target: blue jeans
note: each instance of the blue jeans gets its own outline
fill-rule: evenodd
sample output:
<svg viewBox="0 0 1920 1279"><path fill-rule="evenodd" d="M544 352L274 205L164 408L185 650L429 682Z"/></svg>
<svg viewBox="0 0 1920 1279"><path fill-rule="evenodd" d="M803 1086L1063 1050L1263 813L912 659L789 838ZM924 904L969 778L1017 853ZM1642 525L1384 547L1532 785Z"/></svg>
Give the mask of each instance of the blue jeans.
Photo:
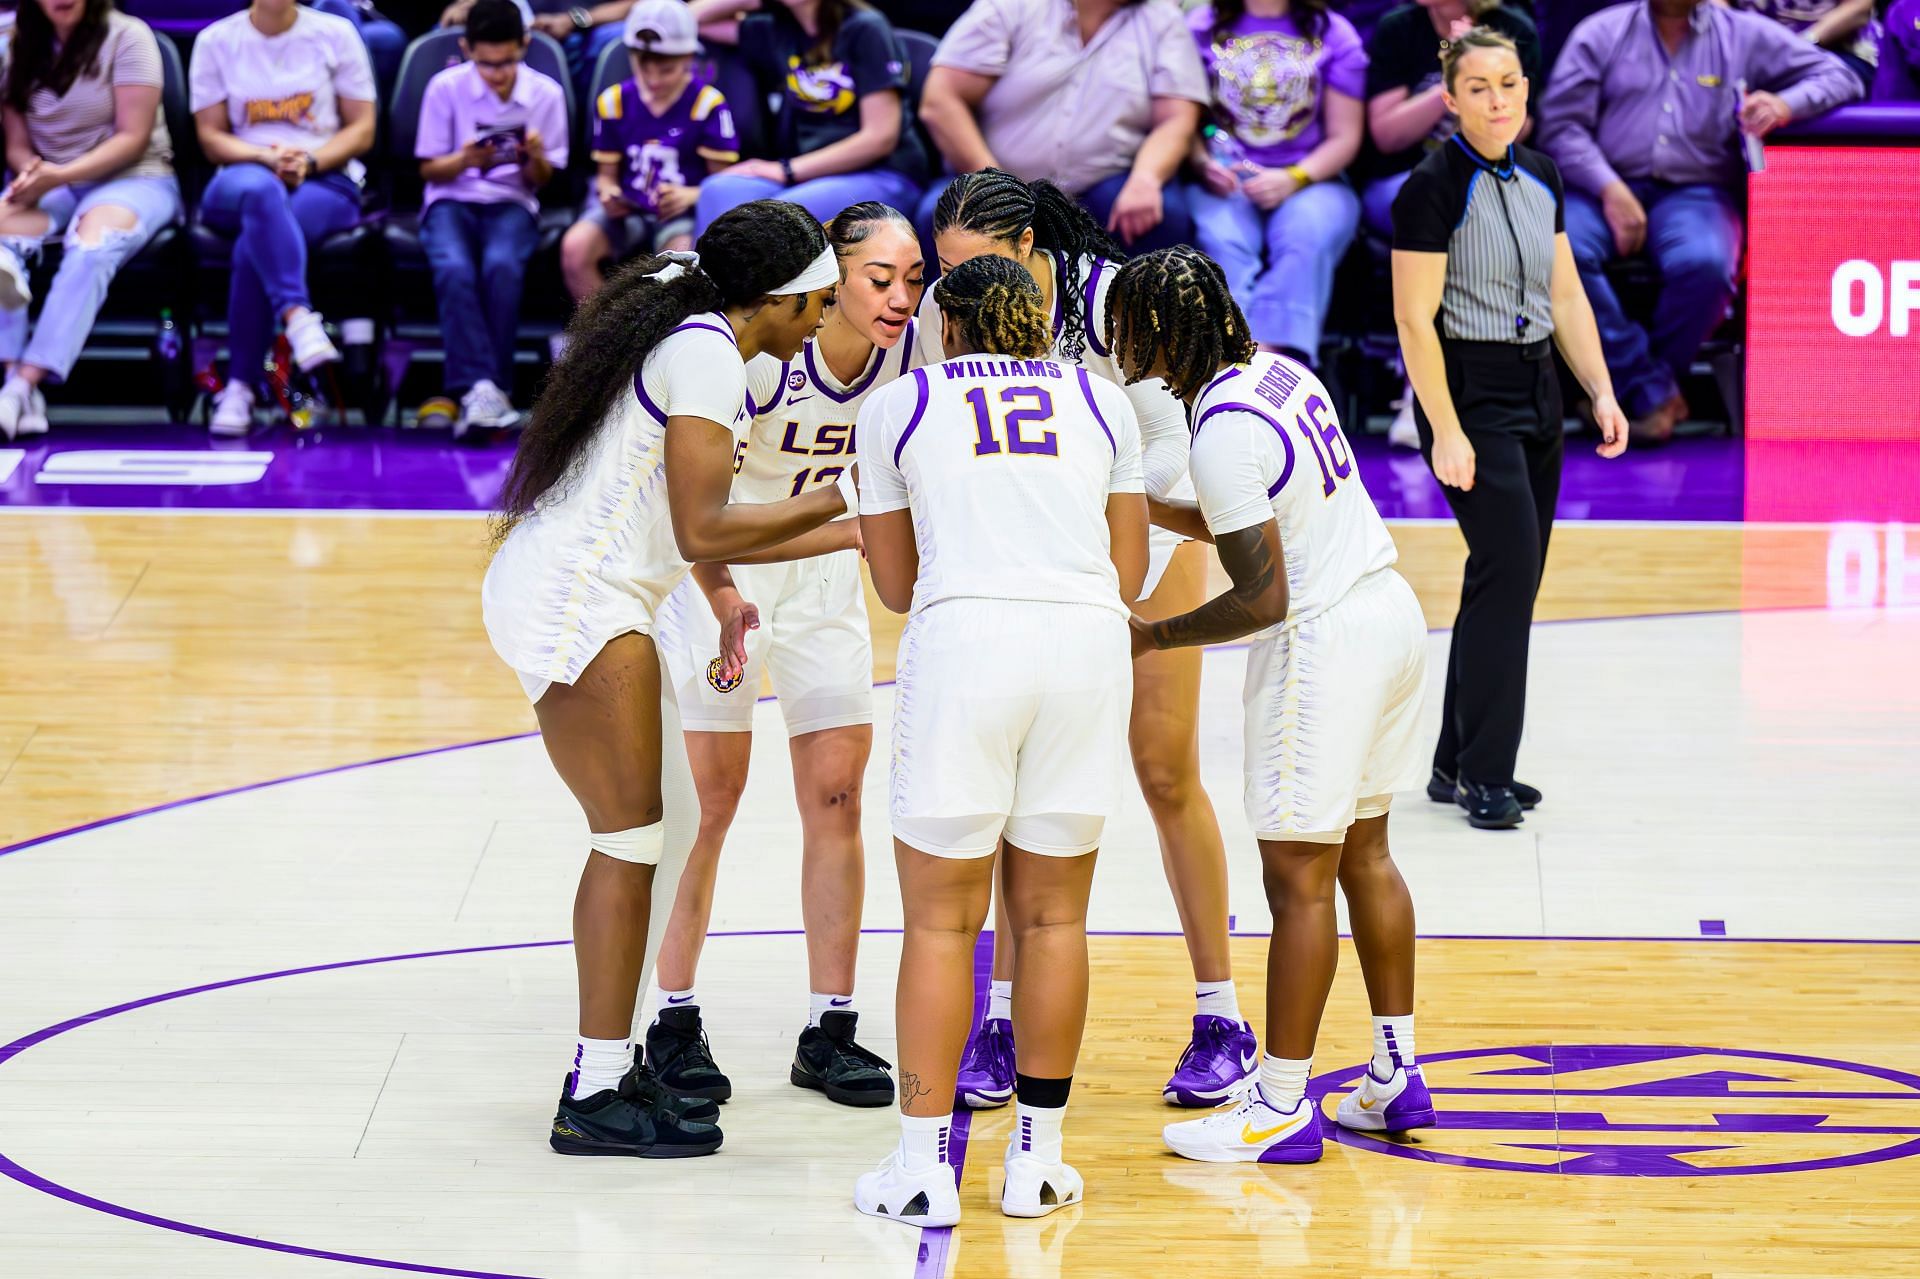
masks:
<svg viewBox="0 0 1920 1279"><path fill-rule="evenodd" d="M1621 404L1631 417L1650 413L1676 392L1703 340L1725 319L1733 296L1744 231L1742 215L1731 194L1719 187L1635 181L1629 184L1647 212L1646 251L1661 281L1650 332L1627 317L1604 268L1619 255L1599 202L1581 192L1567 191L1564 224L1594 313L1608 366Z"/></svg>
<svg viewBox="0 0 1920 1279"><path fill-rule="evenodd" d="M695 239L722 213L753 200L767 198L797 202L823 223L830 220L844 208L863 201L876 200L903 211L913 209L920 196L920 184L895 170L877 168L821 177L787 187L776 181L751 177L723 175L709 176L700 186L695 218Z"/></svg>
<svg viewBox="0 0 1920 1279"><path fill-rule="evenodd" d="M43 238L5 237L4 246L24 259L38 254L40 244L64 234L63 254L30 340L27 310L0 311L0 361L30 364L42 369L56 382L66 379L79 355L116 272L164 227L180 219L181 193L174 177L117 178L90 185L57 188L43 196L39 205L50 221ZM122 207L134 215L135 227L125 230L110 230L91 243L80 240L75 229L86 212L105 206Z"/></svg>
<svg viewBox="0 0 1920 1279"><path fill-rule="evenodd" d="M360 191L350 179L337 172L320 175L291 192L265 165L245 163L222 168L210 181L201 199L201 216L208 228L234 238L229 305L229 376L255 381L259 378L276 324L290 308L311 306L305 277L309 247L359 223Z"/></svg>
<svg viewBox="0 0 1920 1279"><path fill-rule="evenodd" d="M456 399L482 380L489 380L508 395L512 392L515 337L527 264L539 243L537 218L520 205L509 202L483 204L440 198L427 208L419 232L433 275L445 350L444 387Z"/></svg>
<svg viewBox="0 0 1920 1279"><path fill-rule="evenodd" d="M1222 197L1196 186L1189 195L1199 248L1220 265L1232 293L1244 309L1255 341L1297 352L1315 364L1336 268L1357 233L1361 200L1343 180L1307 185L1269 212L1260 209L1242 193Z"/></svg>
<svg viewBox="0 0 1920 1279"><path fill-rule="evenodd" d="M1189 205L1189 188L1177 179L1163 187L1163 221L1134 244L1121 246L1130 254L1138 254L1179 244L1192 244L1194 235L1194 217ZM933 227L936 208L940 197L955 179L951 174L935 178L914 210L914 221L928 263L936 262ZM1115 200L1128 175L1124 172L1109 177L1077 197L1090 211L1101 226L1105 226Z"/></svg>
<svg viewBox="0 0 1920 1279"><path fill-rule="evenodd" d="M1412 173L1411 169L1378 179L1368 184L1362 195L1362 224L1369 231L1390 245L1393 237L1392 205Z"/></svg>

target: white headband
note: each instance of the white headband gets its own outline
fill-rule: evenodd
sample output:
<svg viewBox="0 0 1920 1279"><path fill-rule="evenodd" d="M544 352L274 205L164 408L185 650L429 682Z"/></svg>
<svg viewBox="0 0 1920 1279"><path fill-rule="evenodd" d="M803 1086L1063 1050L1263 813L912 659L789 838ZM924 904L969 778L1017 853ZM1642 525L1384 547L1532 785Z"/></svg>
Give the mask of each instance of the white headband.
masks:
<svg viewBox="0 0 1920 1279"><path fill-rule="evenodd" d="M650 273L645 276L663 284L671 282L683 275L690 269L698 268L700 260L697 252L671 251L660 255L667 259L667 264Z"/></svg>
<svg viewBox="0 0 1920 1279"><path fill-rule="evenodd" d="M801 294L837 285L840 280L840 270L836 256L830 244L792 280L778 287L767 290L768 294L776 296Z"/></svg>

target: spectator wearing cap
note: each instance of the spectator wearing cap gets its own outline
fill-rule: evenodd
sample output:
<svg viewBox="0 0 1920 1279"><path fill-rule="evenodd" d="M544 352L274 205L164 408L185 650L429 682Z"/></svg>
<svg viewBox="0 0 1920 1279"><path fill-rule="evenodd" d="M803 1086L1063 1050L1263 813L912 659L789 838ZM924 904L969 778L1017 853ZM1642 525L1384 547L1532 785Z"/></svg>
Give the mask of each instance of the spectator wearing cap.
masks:
<svg viewBox="0 0 1920 1279"><path fill-rule="evenodd" d="M762 11L751 12L737 25L738 50L772 109L773 158L742 160L703 183L696 208L696 235L727 209L758 198L779 198L798 203L825 223L848 205L874 200L902 210L915 207L927 177L927 157L906 101L908 71L905 53L886 18L860 0L771 0ZM716 42L725 41L725 20L761 7L758 0L696 0L690 9Z"/></svg>
<svg viewBox="0 0 1920 1279"><path fill-rule="evenodd" d="M1357 232L1361 202L1344 175L1360 150L1366 58L1358 34L1345 17L1328 11L1324 0L1218 0L1188 12L1188 22L1214 87L1214 146L1196 138L1193 158L1202 186L1190 194L1198 246L1219 263L1261 349L1284 354L1315 367L1335 270Z"/></svg>
<svg viewBox="0 0 1920 1279"><path fill-rule="evenodd" d="M998 167L1028 181L1049 179L1081 199L1110 232L1137 251L1190 242L1193 230L1185 188L1177 176L1188 158L1204 110L1213 103L1208 78L1179 7L1170 0L976 0L942 40L923 91L921 114L953 174ZM929 243L933 212L945 182L936 182L921 203L919 222Z"/></svg>
<svg viewBox="0 0 1920 1279"><path fill-rule="evenodd" d="M1558 163L1567 189L1565 225L1598 324L1614 384L1638 440L1663 442L1688 410L1679 385L1703 339L1726 318L1743 245L1743 134L1759 138L1791 120L1817 116L1862 94L1858 79L1840 61L1768 19L1701 0L1629 0L1592 14L1573 29L1550 77L1542 112L1541 147ZM1629 319L1605 271L1609 262L1645 254L1661 279L1650 330Z"/></svg>
<svg viewBox="0 0 1920 1279"><path fill-rule="evenodd" d="M425 189L421 240L432 270L444 339L444 399L429 401L421 411L421 425L444 426L457 399L456 437L472 427L498 428L514 425L518 416L511 402L514 346L526 267L538 244L538 192L568 160L568 125L564 88L554 80L522 64L529 40L522 13L510 0L477 0L469 15L460 44L468 60L438 73L428 82L422 102L415 148Z"/></svg>
<svg viewBox="0 0 1920 1279"><path fill-rule="evenodd" d="M596 291L604 281L604 263L640 253L691 249L694 207L711 166L729 165L739 160L737 132L724 94L692 70L700 46L690 8L680 0L641 0L628 14L624 36L633 76L605 90L596 101L592 125L592 156L598 170L581 216L567 231L561 247L563 273L570 293L576 301Z"/></svg>
<svg viewBox="0 0 1920 1279"><path fill-rule="evenodd" d="M1882 18L1883 35L1879 48L1879 59L1872 95L1875 101L1920 102L1920 0L1895 0L1885 10Z"/></svg>
<svg viewBox="0 0 1920 1279"><path fill-rule="evenodd" d="M1877 43L1872 23L1874 0L1733 0L1734 7L1768 18L1800 37L1831 53L1852 69L1865 89L1873 85L1877 55Z"/></svg>

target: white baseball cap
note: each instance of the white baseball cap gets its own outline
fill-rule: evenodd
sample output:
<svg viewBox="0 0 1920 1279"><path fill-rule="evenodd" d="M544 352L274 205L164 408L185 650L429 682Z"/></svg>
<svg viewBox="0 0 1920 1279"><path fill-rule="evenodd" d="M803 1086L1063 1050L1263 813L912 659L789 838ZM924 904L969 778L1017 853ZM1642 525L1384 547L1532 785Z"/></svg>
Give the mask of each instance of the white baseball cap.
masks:
<svg viewBox="0 0 1920 1279"><path fill-rule="evenodd" d="M701 51L696 24L685 0L640 0L628 12L625 22L623 41L629 49L666 56L692 55Z"/></svg>

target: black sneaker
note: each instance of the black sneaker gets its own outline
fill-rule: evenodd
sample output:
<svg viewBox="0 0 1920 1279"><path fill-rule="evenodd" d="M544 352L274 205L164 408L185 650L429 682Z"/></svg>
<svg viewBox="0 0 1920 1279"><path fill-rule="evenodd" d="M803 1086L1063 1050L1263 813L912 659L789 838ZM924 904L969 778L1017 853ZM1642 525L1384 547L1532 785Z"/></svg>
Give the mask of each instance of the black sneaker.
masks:
<svg viewBox="0 0 1920 1279"><path fill-rule="evenodd" d="M1453 804L1457 802L1455 778L1436 767L1433 771L1426 790L1429 799L1437 803ZM1508 787L1524 811L1531 811L1542 801L1542 794L1537 788L1514 780Z"/></svg>
<svg viewBox="0 0 1920 1279"><path fill-rule="evenodd" d="M731 1081L716 1065L703 1030L698 1005L687 1005L663 1009L645 1034L645 1057L661 1085L671 1093L684 1098L702 1098L715 1102L726 1102L731 1096Z"/></svg>
<svg viewBox="0 0 1920 1279"><path fill-rule="evenodd" d="M636 1055L635 1067L622 1082L622 1091L641 1105L661 1105L683 1119L701 1123L717 1123L720 1111L717 1102L704 1098L683 1096L669 1090L662 1085L652 1068Z"/></svg>
<svg viewBox="0 0 1920 1279"><path fill-rule="evenodd" d="M1456 784L1456 801L1466 812L1470 826L1481 829L1508 829L1519 825L1523 819L1522 807L1510 786L1480 784L1461 777Z"/></svg>
<svg viewBox="0 0 1920 1279"><path fill-rule="evenodd" d="M557 1152L570 1155L615 1155L648 1158L682 1158L712 1154L722 1146L722 1132L714 1125L688 1120L667 1107L640 1101L628 1084L635 1077L630 1073L619 1090L607 1089L579 1099L571 1097L566 1083L551 1127L550 1146Z"/></svg>
<svg viewBox="0 0 1920 1279"><path fill-rule="evenodd" d="M854 1107L877 1107L892 1104L895 1093L889 1062L854 1041L857 1012L829 1012L822 1015L820 1027L809 1026L801 1032L790 1076L792 1084L823 1092L831 1101Z"/></svg>

